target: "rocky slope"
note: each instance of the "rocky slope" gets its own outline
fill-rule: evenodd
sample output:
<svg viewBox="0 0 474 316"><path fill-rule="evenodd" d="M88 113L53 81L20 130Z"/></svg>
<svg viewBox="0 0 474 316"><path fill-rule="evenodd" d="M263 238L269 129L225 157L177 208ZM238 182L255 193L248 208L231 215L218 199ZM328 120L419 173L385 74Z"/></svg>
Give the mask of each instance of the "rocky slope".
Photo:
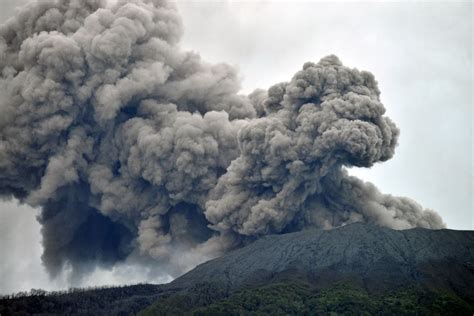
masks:
<svg viewBox="0 0 474 316"><path fill-rule="evenodd" d="M169 284L168 288L177 290L186 288L199 283L218 283L230 291L283 279L304 279L318 287L323 288L332 283L348 280L365 288L370 292L378 292L412 284L421 284L427 287L448 289L460 294L464 297L474 299L474 231L467 231L415 229L399 231L364 223L357 223L331 230L309 230L281 235L266 236L243 248L234 251L224 256L203 264Z"/></svg>

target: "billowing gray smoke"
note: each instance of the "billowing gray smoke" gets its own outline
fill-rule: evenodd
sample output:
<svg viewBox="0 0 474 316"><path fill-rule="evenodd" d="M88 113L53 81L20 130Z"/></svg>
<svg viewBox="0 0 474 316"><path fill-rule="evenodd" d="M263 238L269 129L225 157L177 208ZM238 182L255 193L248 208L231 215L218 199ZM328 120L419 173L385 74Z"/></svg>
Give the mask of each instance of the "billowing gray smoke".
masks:
<svg viewBox="0 0 474 316"><path fill-rule="evenodd" d="M288 82L276 84L267 91L257 90L249 96L239 95L239 81L235 70L226 64L211 65L202 61L198 54L181 50L178 43L182 32L180 19L174 7L162 0L122 1L111 4L95 0L45 0L30 4L0 28L0 196L17 198L33 206L40 206L44 250L43 261L53 277L69 264L77 274L88 265L111 265L128 257L156 260L161 268L175 275L195 264L265 234L287 232L312 227L330 228L358 221L368 221L399 229L417 226L435 228L445 226L437 214L423 209L412 200L381 194L374 186L347 175L344 166L368 167L393 157L399 131L385 115L376 82L370 73L344 67L336 56L325 57L318 63L308 63Z"/></svg>

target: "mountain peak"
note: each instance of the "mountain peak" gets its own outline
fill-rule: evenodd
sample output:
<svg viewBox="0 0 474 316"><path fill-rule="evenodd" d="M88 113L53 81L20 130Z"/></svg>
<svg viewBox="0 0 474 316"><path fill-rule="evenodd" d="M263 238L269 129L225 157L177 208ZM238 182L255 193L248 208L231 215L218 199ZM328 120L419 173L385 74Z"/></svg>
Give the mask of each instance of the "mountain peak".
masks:
<svg viewBox="0 0 474 316"><path fill-rule="evenodd" d="M455 286L463 290L473 291L470 284L474 284L474 277L468 267L470 262L474 262L474 232L456 231L447 229L435 230L418 228L405 230L394 230L369 223L355 223L330 230L310 229L292 233L266 236L242 248L200 265L191 271L169 284L170 288L182 289L197 283L217 283L232 291L244 287L288 277L302 278L322 287L326 284L348 279L363 285L371 291L377 291L399 287L415 283L430 283L432 278L448 273L445 269L459 269L467 275L456 279Z"/></svg>

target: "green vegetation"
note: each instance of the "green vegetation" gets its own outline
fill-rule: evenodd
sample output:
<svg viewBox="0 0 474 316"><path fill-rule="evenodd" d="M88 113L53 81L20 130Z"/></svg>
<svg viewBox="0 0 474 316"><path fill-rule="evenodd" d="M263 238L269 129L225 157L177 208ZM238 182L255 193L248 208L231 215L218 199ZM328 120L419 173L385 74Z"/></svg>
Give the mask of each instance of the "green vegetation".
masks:
<svg viewBox="0 0 474 316"><path fill-rule="evenodd" d="M102 288L71 289L64 292L47 292L40 290L33 290L28 293L22 292L12 295L4 296L0 298L0 315L4 316L13 315L29 315L33 314L62 315L131 315L135 314L156 300L161 291L161 287L156 285L146 284L137 284L139 285L116 287Z"/></svg>
<svg viewBox="0 0 474 316"><path fill-rule="evenodd" d="M473 302L467 302L451 292L429 291L414 287L407 288L384 294L374 295L359 287L346 283L337 284L329 289L317 290L308 283L291 281L281 282L252 288L243 289L234 293L228 293L226 289L210 283L202 283L181 291L169 291L160 286L148 285L147 284L112 288L88 289L73 289L67 292L46 293L40 290L35 290L28 293L20 293L6 297L0 298L0 312L1 316L14 315L47 314L92 315L133 315L138 313L142 316L157 315L287 315L473 315L474 309Z"/></svg>
<svg viewBox="0 0 474 316"><path fill-rule="evenodd" d="M308 284L302 283L278 283L250 289L246 289L226 297L221 290L217 296L208 295L211 285L204 286L204 293L196 288L186 294L178 294L160 298L157 302L142 312L141 316L154 315L284 315L473 315L474 307L453 294L436 292L413 288L405 289L383 295L372 295L363 289L349 284L339 284L331 288L317 291Z"/></svg>

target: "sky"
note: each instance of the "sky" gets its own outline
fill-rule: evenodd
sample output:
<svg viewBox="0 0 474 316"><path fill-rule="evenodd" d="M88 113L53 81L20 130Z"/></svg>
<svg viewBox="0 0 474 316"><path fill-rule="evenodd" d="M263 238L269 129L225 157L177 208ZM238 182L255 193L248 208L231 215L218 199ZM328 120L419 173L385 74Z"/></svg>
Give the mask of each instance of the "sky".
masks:
<svg viewBox="0 0 474 316"><path fill-rule="evenodd" d="M382 192L412 198L425 207L437 211L450 229L474 230L473 166L472 54L472 2L389 2L251 1L181 1L177 3L186 29L181 44L186 49L198 51L203 59L212 62L227 62L239 68L242 79L242 93L250 93L256 88L267 88L276 82L287 81L307 61L317 61L326 55L336 54L345 65L372 72L378 81L382 100L389 116L402 131L394 158L369 169L350 169L351 173L375 184ZM0 294L33 288L58 289L68 285L65 279L50 281L41 264L41 242L40 227L35 218L39 211L12 201L0 201L0 247L4 256L0 262ZM131 283L147 280L150 276L146 268L129 264L109 270L96 270L82 285L116 284ZM14 6L26 1L0 0L0 23L14 13ZM170 281L167 277L153 277L155 282Z"/></svg>

